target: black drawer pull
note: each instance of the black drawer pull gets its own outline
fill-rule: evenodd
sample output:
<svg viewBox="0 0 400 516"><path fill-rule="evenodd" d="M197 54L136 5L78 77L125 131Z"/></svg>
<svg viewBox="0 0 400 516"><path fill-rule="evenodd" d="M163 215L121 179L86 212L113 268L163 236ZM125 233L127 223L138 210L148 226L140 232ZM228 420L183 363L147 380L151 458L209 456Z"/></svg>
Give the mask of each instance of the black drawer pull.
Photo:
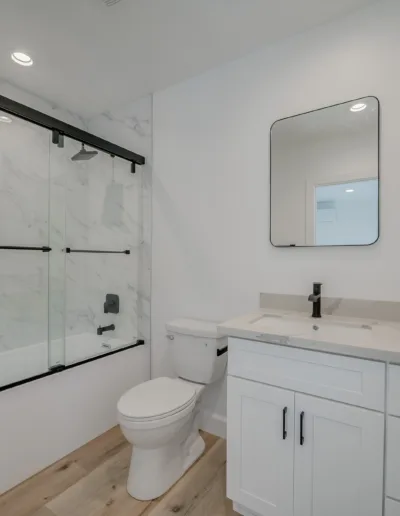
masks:
<svg viewBox="0 0 400 516"><path fill-rule="evenodd" d="M303 412L301 412L300 417L300 445L303 445L305 440L304 437L304 419L305 413Z"/></svg>
<svg viewBox="0 0 400 516"><path fill-rule="evenodd" d="M284 407L283 412L283 436L282 434L283 440L285 440L287 436L286 423L286 417L288 409L287 407Z"/></svg>

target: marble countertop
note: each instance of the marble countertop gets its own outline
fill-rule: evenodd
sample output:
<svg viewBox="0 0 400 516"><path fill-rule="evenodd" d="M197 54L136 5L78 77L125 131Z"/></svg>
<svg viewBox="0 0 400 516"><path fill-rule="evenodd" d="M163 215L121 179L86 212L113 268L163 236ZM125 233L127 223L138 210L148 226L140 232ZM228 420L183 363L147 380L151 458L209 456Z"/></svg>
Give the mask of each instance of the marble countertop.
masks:
<svg viewBox="0 0 400 516"><path fill-rule="evenodd" d="M400 364L400 323L384 321L333 316L325 315L320 319L314 319L307 313L268 309L261 309L252 313L224 322L218 326L218 331L221 336L228 336L254 340L262 342L288 346L361 358Z"/></svg>

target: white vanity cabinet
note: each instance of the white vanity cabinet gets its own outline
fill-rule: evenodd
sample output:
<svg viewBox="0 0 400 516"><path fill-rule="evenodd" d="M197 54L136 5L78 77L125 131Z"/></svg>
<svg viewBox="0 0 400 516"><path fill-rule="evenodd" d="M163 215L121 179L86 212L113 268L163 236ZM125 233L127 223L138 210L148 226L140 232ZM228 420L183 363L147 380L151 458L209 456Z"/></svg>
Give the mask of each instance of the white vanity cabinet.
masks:
<svg viewBox="0 0 400 516"><path fill-rule="evenodd" d="M385 408L385 364L246 340L229 338L228 391L228 495L235 503L236 511L249 516L383 516L383 488Z"/></svg>

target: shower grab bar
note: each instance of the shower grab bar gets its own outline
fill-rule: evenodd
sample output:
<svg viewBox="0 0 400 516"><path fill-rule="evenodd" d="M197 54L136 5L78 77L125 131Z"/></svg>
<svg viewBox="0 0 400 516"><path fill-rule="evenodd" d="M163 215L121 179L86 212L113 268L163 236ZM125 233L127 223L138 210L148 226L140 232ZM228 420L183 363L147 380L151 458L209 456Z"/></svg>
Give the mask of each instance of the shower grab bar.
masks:
<svg viewBox="0 0 400 516"><path fill-rule="evenodd" d="M72 249L68 247L64 249L66 253L89 253L110 254L124 254L128 255L132 252L130 250L116 251L95 250L90 250Z"/></svg>
<svg viewBox="0 0 400 516"><path fill-rule="evenodd" d="M36 251L49 252L53 249L47 246L38 247L26 246L0 246L0 250L25 250Z"/></svg>

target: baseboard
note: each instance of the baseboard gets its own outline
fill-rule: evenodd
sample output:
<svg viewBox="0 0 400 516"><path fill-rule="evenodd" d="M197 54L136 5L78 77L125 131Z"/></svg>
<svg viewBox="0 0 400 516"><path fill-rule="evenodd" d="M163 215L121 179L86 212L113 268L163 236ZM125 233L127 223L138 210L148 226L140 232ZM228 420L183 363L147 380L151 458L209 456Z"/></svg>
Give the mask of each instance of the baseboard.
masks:
<svg viewBox="0 0 400 516"><path fill-rule="evenodd" d="M226 417L218 414L207 411L202 411L200 419L200 428L208 433L215 435L224 439L226 438L227 429L226 431L227 421Z"/></svg>
<svg viewBox="0 0 400 516"><path fill-rule="evenodd" d="M240 505L234 502L233 503L233 507L234 511L243 516L257 516L256 513L247 510L247 509Z"/></svg>

